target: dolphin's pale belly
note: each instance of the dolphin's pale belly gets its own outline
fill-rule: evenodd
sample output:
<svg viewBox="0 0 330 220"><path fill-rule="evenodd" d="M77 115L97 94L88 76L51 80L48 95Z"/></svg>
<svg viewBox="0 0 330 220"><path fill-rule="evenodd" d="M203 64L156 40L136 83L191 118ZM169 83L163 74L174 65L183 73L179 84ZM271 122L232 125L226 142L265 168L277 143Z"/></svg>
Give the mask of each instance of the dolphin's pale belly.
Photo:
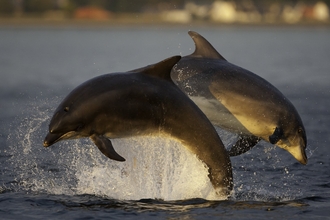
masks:
<svg viewBox="0 0 330 220"><path fill-rule="evenodd" d="M215 99L208 99L204 97L198 96L189 96L203 112L213 124L233 131L243 130L244 128L230 112L220 103Z"/></svg>
<svg viewBox="0 0 330 220"><path fill-rule="evenodd" d="M250 114L249 111L242 111L241 108L247 107L243 105L234 106L230 101L223 99L221 103L216 99L208 99L204 97L198 96L189 96L198 106L210 120L214 125L218 126L236 133L243 134L251 135L251 134L259 137L263 137L267 138L274 128L274 125L268 123L266 119L264 120L260 120L260 115L257 111L255 114ZM251 111L256 111L255 109L251 109Z"/></svg>

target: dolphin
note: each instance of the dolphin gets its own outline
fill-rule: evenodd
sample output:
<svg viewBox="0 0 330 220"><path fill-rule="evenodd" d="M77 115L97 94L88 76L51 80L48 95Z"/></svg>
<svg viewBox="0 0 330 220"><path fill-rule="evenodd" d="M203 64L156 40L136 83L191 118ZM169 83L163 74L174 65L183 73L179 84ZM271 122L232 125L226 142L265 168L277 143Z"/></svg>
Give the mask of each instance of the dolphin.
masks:
<svg viewBox="0 0 330 220"><path fill-rule="evenodd" d="M172 79L182 91L186 93L201 109L215 126L221 127L232 132L239 134L239 138L229 151L230 156L237 156L249 150L261 140L275 144L279 147L286 150L296 159L302 164L307 164L307 157L305 152L307 141L305 129L301 119L297 111L293 105L280 91L267 81L259 76L247 70L228 62L223 56L219 54L207 40L196 32L188 31L189 34L193 40L196 47L194 52L190 55L183 57L173 68L171 72Z"/></svg>
<svg viewBox="0 0 330 220"><path fill-rule="evenodd" d="M176 140L196 155L208 168L210 180L218 195L229 196L233 187L232 169L229 155L226 150L214 127L205 115L171 80L170 73L173 66L180 60L181 56L174 56L158 63L124 73L112 73L99 76L87 81L76 88L63 100L55 111L49 125L49 132L45 138L43 145L47 147L62 140L89 137L104 155L111 159L118 161L126 161L123 157L116 152L109 139L151 135L165 136Z"/></svg>

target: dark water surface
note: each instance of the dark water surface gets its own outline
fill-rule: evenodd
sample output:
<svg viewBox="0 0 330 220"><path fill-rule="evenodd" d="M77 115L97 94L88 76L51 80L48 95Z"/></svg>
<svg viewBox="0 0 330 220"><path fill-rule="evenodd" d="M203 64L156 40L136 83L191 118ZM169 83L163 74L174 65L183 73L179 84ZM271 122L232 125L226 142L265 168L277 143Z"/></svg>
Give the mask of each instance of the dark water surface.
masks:
<svg viewBox="0 0 330 220"><path fill-rule="evenodd" d="M263 27L236 28L228 27L172 27L155 27L142 28L130 27L96 28L0 28L0 219L7 219L100 219L104 218L123 219L163 218L174 219L330 219L330 131L330 28L304 27L269 28ZM110 72L126 71L154 63L175 54L188 55L194 50L194 44L186 32L191 29L198 32L207 38L228 61L257 73L281 90L295 105L305 125L308 139L308 164L304 167L285 151L264 142L242 156L232 158L234 181L234 194L228 201L216 201L203 164L176 142L158 137L121 139L113 141L115 149L128 160L124 163L107 160L88 139L67 141L55 145L48 149L43 148L42 144L50 118L57 105L73 88L94 76ZM226 146L235 141L235 135L218 130Z"/></svg>

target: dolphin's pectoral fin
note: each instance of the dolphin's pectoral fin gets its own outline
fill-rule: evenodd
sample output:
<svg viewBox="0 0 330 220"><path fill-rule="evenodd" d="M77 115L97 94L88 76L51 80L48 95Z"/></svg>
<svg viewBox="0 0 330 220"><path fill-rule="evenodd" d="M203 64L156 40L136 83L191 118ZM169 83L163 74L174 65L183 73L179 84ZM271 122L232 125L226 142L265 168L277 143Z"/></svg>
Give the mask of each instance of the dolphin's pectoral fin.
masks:
<svg viewBox="0 0 330 220"><path fill-rule="evenodd" d="M274 132L273 134L269 136L269 142L272 144L276 144L283 136L283 130L280 128L276 127Z"/></svg>
<svg viewBox="0 0 330 220"><path fill-rule="evenodd" d="M125 159L118 154L114 149L110 140L101 135L92 134L90 137L94 143L104 155L111 159L118 161L125 161Z"/></svg>
<svg viewBox="0 0 330 220"><path fill-rule="evenodd" d="M228 152L229 156L231 157L240 155L246 152L251 149L261 140L259 137L253 136L241 136L237 141L231 148Z"/></svg>

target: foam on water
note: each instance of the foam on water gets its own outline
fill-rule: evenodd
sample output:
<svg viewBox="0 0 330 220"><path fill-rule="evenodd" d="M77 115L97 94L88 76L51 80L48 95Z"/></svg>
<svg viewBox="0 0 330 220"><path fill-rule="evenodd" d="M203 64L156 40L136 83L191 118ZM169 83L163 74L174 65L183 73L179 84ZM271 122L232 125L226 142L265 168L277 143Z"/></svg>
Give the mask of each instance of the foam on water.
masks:
<svg viewBox="0 0 330 220"><path fill-rule="evenodd" d="M168 200L175 200L195 198L218 199L223 199L216 196L212 186L208 178L208 173L207 169L202 162L197 159L196 156L186 150L175 141L157 137L142 137L138 138L133 138L117 140L113 141L114 146L118 146L117 151L126 158L126 162L120 162L112 161L100 154L95 146L88 146L93 156L93 162L86 163L85 159L78 160L81 165L82 169L77 169L76 176L78 181L77 186L77 192L99 195L103 195L122 200L136 200L144 198L148 198Z"/></svg>

